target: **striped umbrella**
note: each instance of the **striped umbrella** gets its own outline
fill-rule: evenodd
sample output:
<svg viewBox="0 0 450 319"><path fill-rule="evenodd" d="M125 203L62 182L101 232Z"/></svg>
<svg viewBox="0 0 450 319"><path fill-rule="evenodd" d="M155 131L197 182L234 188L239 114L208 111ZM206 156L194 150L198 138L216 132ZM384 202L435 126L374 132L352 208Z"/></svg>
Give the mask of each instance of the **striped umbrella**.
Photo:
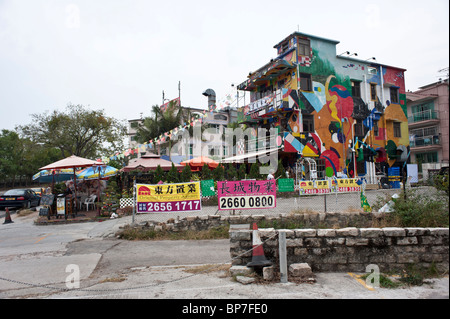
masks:
<svg viewBox="0 0 450 319"><path fill-rule="evenodd" d="M38 181L41 183L49 183L53 181L56 182L60 182L69 180L74 177L73 176L73 169L67 169L45 170L43 170L33 175L33 181ZM54 177L53 175L54 172Z"/></svg>
<svg viewBox="0 0 450 319"><path fill-rule="evenodd" d="M102 179L108 178L116 175L118 171L116 168L109 166L104 167L100 166L94 167L96 166L92 167L89 167L77 172L76 177L77 175L77 179L83 180L89 180L98 179L99 177L98 171L101 170L100 177Z"/></svg>

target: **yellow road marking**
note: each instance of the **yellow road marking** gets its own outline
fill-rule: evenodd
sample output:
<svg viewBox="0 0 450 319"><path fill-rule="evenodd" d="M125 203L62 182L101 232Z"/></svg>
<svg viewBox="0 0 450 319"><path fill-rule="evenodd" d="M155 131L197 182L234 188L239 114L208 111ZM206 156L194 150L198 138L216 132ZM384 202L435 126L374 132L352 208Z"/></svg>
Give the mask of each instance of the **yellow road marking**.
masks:
<svg viewBox="0 0 450 319"><path fill-rule="evenodd" d="M40 242L42 240L46 238L52 234L48 234L40 238L36 241L34 242L35 244Z"/></svg>
<svg viewBox="0 0 450 319"><path fill-rule="evenodd" d="M348 273L348 275L349 275L362 285L362 286L371 291L375 291L375 289L374 288L367 285L365 281L360 278L362 276L358 275L357 275L353 273Z"/></svg>

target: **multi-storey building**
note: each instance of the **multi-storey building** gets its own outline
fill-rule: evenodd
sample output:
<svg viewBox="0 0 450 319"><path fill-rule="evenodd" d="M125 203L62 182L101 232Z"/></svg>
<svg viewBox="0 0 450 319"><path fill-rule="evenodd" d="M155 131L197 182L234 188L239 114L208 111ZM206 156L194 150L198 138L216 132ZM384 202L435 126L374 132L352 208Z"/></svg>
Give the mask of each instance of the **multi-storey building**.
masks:
<svg viewBox="0 0 450 319"><path fill-rule="evenodd" d="M426 181L429 169L438 169L442 166L449 166L449 86L448 79L444 80L421 87L416 91L406 93L408 104L408 119L410 139L411 155L411 162L419 164L419 170L423 170L423 176Z"/></svg>
<svg viewBox="0 0 450 319"><path fill-rule="evenodd" d="M382 173L386 174L389 167L397 166L402 168L404 162L408 160L409 142L404 75L405 69L377 63L374 58L366 60L357 59L349 52L337 54L336 49L337 41L297 32L295 32L274 46L278 56L254 72L250 72L247 80L239 85L237 89L250 92L251 102L243 108L241 122L254 129L255 135L258 128L276 128L282 142L282 147L278 149L278 156L285 166L297 171L297 178L312 179L339 176L344 173L348 176L365 176L369 183L377 183L377 176Z"/></svg>
<svg viewBox="0 0 450 319"><path fill-rule="evenodd" d="M236 110L228 108L213 112L207 112L203 109L186 107L182 107L181 110L189 114L194 118L198 119L202 119L203 130L199 130L199 137L194 134L189 135L189 138L177 147L173 144L182 141L178 137L175 142L170 143L166 141L157 144L148 144L149 150L159 154L164 159L169 159L176 163L196 157L201 156L206 156L216 160L219 160L228 155L229 150L223 137L225 129L230 123L235 122L237 117ZM136 141L136 135L138 127L143 124L143 119L129 120L128 134L129 140L129 148L133 149L143 145ZM147 147L144 147L143 152L148 151ZM180 123L181 125L187 123Z"/></svg>

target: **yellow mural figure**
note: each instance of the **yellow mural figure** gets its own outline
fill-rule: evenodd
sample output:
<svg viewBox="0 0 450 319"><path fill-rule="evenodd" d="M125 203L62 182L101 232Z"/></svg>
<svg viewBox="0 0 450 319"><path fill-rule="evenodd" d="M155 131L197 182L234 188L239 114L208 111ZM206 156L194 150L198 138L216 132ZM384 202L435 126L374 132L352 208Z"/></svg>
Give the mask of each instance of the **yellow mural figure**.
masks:
<svg viewBox="0 0 450 319"><path fill-rule="evenodd" d="M329 90L329 85L331 81L332 78L336 78L335 77L334 75L330 75L327 79L325 86L325 90L326 98L327 102L331 102L329 103L329 107L332 117L332 118L336 119L342 125L341 121L337 114L336 101L337 103L338 97L339 96L334 95L330 95Z"/></svg>

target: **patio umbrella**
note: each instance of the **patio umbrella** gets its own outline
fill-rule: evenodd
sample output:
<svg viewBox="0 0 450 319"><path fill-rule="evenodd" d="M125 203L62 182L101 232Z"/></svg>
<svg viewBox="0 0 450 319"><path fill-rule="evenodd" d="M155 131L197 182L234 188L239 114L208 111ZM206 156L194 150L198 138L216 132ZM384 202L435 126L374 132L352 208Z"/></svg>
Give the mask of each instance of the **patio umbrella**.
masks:
<svg viewBox="0 0 450 319"><path fill-rule="evenodd" d="M43 167L39 169L41 170L58 169L63 169L83 167L89 167L100 164L102 164L98 162L93 160L83 158L73 155L71 156L53 163Z"/></svg>
<svg viewBox="0 0 450 319"><path fill-rule="evenodd" d="M125 167L120 170L124 172L129 172L135 170L140 170L145 172L157 170L156 169L158 165L165 171L169 171L173 164L176 169L180 170L184 167L179 164L172 163L171 161L164 160L158 155L152 154L148 154L136 159L130 161L130 163Z"/></svg>
<svg viewBox="0 0 450 319"><path fill-rule="evenodd" d="M97 179L99 178L98 169L98 167L89 167L84 169L77 172L76 175L78 179L90 180ZM100 178L103 179L108 178L117 174L118 170L118 169L115 168L110 166L106 166L105 168L101 167L101 174Z"/></svg>
<svg viewBox="0 0 450 319"><path fill-rule="evenodd" d="M66 158L40 168L40 170L61 169L73 169L74 182L75 188L75 207L77 207L77 197L76 176L75 169L82 167L90 167L96 165L102 164L103 163L73 155Z"/></svg>
<svg viewBox="0 0 450 319"><path fill-rule="evenodd" d="M202 169L205 163L206 164L207 164L210 169L212 169L216 168L219 164L219 163L209 158L204 156L200 156L186 161L181 162L180 164L184 166L188 165L190 166L192 171L198 171Z"/></svg>
<svg viewBox="0 0 450 319"><path fill-rule="evenodd" d="M41 183L49 183L53 181L56 182L60 182L69 180L74 177L73 176L73 169L63 169L59 170L44 170L37 173L32 177L33 181L37 181Z"/></svg>

